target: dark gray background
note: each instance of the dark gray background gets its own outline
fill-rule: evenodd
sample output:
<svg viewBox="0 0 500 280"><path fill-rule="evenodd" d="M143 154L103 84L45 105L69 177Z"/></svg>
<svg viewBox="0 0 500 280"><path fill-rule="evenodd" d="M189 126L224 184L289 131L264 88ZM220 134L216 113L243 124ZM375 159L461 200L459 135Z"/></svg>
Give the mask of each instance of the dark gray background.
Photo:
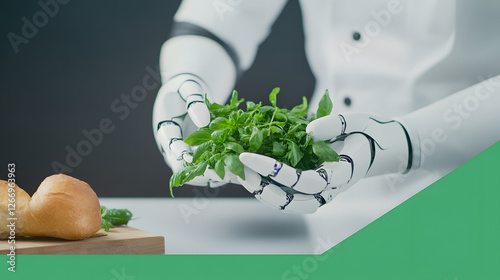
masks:
<svg viewBox="0 0 500 280"><path fill-rule="evenodd" d="M101 144L93 149L69 175L88 182L100 197L169 197L168 182L171 172L164 162L155 144L151 126L151 112L157 89L148 92L147 98L122 121L110 108L111 103L122 94L130 94L132 87L142 84L142 79L147 73L144 67L157 65L161 45L168 37L172 19L180 1L72 1L65 5L60 5L58 13L47 22L27 44L21 44L16 55L6 34L12 32L20 35L24 17L32 21L33 15L43 9L34 1L4 1L0 12L1 47L0 54L0 179L6 179L8 162L16 163L17 184L32 195L44 178L54 173L51 164L56 161L64 164L68 146L75 148L79 141L86 139L81 130L98 128L99 120L109 117L116 127L112 133L105 135ZM274 26L272 34L261 46L255 63L235 87L245 99L268 102L266 97L273 87L280 86L282 90L279 106L289 107L300 103L303 95L310 98L315 83L304 56L303 34L300 10L297 1L290 1ZM230 185L220 189L219 196L250 196L240 185ZM194 187L185 186L175 189L175 196L194 196Z"/></svg>

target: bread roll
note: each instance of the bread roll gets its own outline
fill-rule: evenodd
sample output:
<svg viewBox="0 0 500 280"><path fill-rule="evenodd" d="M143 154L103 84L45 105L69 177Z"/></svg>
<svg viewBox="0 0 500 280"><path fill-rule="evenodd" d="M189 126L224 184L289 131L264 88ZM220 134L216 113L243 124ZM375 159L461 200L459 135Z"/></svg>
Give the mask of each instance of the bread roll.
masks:
<svg viewBox="0 0 500 280"><path fill-rule="evenodd" d="M16 236L44 236L55 237L70 240L80 240L94 235L101 227L101 223L100 204L97 195L87 183L66 175L60 174L47 177L40 185L32 198L23 190L17 186L15 188L16 192ZM8 199L8 182L0 180L0 238L7 238L10 231L8 227L9 222Z"/></svg>

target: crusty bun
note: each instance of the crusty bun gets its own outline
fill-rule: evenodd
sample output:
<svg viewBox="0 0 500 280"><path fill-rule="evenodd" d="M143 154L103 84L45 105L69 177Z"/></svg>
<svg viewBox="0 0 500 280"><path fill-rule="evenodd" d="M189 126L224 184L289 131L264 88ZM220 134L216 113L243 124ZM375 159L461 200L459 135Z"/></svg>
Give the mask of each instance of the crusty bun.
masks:
<svg viewBox="0 0 500 280"><path fill-rule="evenodd" d="M35 193L32 198L23 190L16 186L16 236L45 236L54 237L71 240L79 240L92 236L100 229L101 225L100 203L96 194L87 183L66 175L60 174L47 177L41 184ZM9 216L8 209L8 182L0 180L0 238L6 238L9 234L9 230L7 226L10 221L6 220Z"/></svg>
<svg viewBox="0 0 500 280"><path fill-rule="evenodd" d="M16 214L17 220L15 221L16 227L16 235L24 231L24 225L30 223L29 203L31 198L24 190L15 185L15 202ZM10 234L10 230L7 225L12 221L7 218L13 218L9 214L9 206L10 202L8 202L9 197L8 194L8 186L9 186L7 181L0 180L0 239L6 239Z"/></svg>

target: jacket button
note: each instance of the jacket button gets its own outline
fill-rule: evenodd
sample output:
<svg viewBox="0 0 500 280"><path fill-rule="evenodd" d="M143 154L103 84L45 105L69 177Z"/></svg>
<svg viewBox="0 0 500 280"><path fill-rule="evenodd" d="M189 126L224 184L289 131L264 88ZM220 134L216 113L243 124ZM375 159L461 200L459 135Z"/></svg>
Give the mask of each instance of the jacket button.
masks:
<svg viewBox="0 0 500 280"><path fill-rule="evenodd" d="M346 106L350 106L351 104L351 99L349 97L345 97L344 99L344 103Z"/></svg>
<svg viewBox="0 0 500 280"><path fill-rule="evenodd" d="M361 34L359 32L355 31L352 35L352 37L355 41L359 41L361 38Z"/></svg>

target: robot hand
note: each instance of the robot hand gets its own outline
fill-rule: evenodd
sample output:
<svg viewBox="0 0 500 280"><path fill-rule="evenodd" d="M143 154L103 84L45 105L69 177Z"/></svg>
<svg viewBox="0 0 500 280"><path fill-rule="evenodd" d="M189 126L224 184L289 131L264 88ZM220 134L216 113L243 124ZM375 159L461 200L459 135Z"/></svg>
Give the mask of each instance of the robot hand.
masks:
<svg viewBox="0 0 500 280"><path fill-rule="evenodd" d="M340 156L340 162L326 162L314 170L298 171L291 167L266 156L250 153L240 153L240 159L245 166L246 180L238 179L240 183L258 199L270 207L286 212L295 213L313 213L321 206L331 201L337 195L351 186L364 177L396 172L406 173L411 167L412 155L411 144L405 126L394 120L385 120L381 117L358 113L350 114L329 115L311 122L307 127L306 131L311 132L315 140L330 140L331 146Z"/></svg>
<svg viewBox="0 0 500 280"><path fill-rule="evenodd" d="M206 87L200 79L193 75L183 74L172 78L162 85L156 98L153 110L153 128L155 139L167 165L175 172L184 168L184 163L193 161L190 152L193 150L183 140L187 135L201 127L207 126L210 121L210 116L209 111L204 102L205 97ZM228 182L219 180L221 179L213 172L208 172L203 176L199 176L188 183L192 185L216 187Z"/></svg>

